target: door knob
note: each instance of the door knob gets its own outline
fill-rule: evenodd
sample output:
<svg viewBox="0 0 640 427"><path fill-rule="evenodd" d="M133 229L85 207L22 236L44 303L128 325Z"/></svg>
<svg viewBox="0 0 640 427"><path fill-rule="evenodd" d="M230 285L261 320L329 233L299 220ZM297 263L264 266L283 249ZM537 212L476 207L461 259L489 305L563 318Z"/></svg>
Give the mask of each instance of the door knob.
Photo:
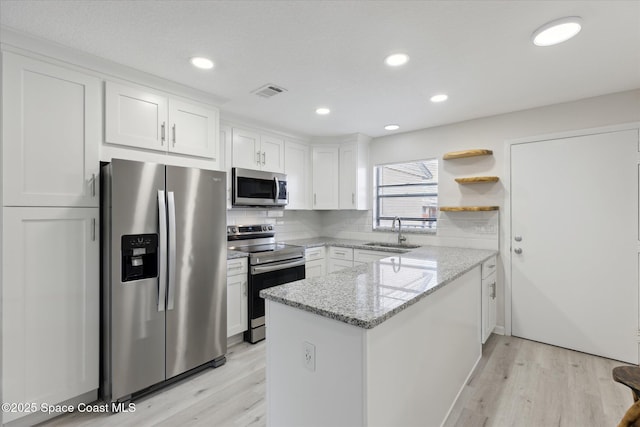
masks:
<svg viewBox="0 0 640 427"><path fill-rule="evenodd" d="M518 242L522 241L522 236L516 235L515 237L514 235L514 239L517 243Z"/></svg>
<svg viewBox="0 0 640 427"><path fill-rule="evenodd" d="M516 254L520 254L522 253L522 249L520 248L515 248L514 251Z"/></svg>

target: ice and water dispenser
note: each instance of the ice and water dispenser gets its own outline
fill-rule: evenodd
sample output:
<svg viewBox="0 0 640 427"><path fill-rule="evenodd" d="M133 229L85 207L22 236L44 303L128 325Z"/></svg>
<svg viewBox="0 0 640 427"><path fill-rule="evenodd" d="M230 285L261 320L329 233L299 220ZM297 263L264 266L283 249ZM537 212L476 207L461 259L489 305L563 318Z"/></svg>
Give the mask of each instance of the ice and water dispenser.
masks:
<svg viewBox="0 0 640 427"><path fill-rule="evenodd" d="M123 235L121 239L122 273L122 282L126 282L143 279L157 277L158 273L158 234L138 234L136 235Z"/></svg>

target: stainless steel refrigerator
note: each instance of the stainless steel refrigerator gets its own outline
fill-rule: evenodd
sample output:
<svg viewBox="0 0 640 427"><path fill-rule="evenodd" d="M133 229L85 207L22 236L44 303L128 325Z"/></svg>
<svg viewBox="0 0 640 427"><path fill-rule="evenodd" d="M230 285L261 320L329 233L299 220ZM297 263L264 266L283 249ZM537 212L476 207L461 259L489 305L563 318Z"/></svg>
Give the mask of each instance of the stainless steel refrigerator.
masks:
<svg viewBox="0 0 640 427"><path fill-rule="evenodd" d="M103 167L101 176L103 228L102 299L102 396L108 402L124 402L190 370L207 366L219 366L225 362L226 344L226 174L221 172L115 159Z"/></svg>

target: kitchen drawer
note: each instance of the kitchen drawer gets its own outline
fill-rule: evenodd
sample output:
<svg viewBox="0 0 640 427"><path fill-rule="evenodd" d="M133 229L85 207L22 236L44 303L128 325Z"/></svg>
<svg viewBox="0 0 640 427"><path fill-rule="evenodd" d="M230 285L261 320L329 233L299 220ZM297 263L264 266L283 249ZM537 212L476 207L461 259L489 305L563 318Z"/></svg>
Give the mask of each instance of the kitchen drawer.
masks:
<svg viewBox="0 0 640 427"><path fill-rule="evenodd" d="M383 258L395 255L392 253L379 251L375 251L359 249L354 249L354 261L360 263L364 263L373 262Z"/></svg>
<svg viewBox="0 0 640 427"><path fill-rule="evenodd" d="M329 258L352 261L353 259L353 249L349 248L335 247L331 246L333 247L329 247Z"/></svg>
<svg viewBox="0 0 640 427"><path fill-rule="evenodd" d="M324 260L325 256L325 248L326 247L322 246L320 247L310 248L305 250L305 259L307 262L321 259Z"/></svg>
<svg viewBox="0 0 640 427"><path fill-rule="evenodd" d="M483 279L494 273L495 273L497 264L497 258L494 256L489 259L482 264L482 277Z"/></svg>
<svg viewBox="0 0 640 427"><path fill-rule="evenodd" d="M238 258L236 259L232 259L227 261L227 276L242 274L246 275L248 271L248 265L247 258Z"/></svg>

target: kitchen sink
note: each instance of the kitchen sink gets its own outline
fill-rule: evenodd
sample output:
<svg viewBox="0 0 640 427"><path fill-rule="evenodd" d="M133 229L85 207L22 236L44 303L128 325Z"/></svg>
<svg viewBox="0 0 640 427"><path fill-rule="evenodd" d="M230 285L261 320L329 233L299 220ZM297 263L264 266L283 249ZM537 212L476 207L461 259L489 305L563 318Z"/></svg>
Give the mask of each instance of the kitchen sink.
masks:
<svg viewBox="0 0 640 427"><path fill-rule="evenodd" d="M420 247L419 245L403 244L392 243L380 242L370 242L363 245L368 246L373 246L389 248L406 249L414 249Z"/></svg>

